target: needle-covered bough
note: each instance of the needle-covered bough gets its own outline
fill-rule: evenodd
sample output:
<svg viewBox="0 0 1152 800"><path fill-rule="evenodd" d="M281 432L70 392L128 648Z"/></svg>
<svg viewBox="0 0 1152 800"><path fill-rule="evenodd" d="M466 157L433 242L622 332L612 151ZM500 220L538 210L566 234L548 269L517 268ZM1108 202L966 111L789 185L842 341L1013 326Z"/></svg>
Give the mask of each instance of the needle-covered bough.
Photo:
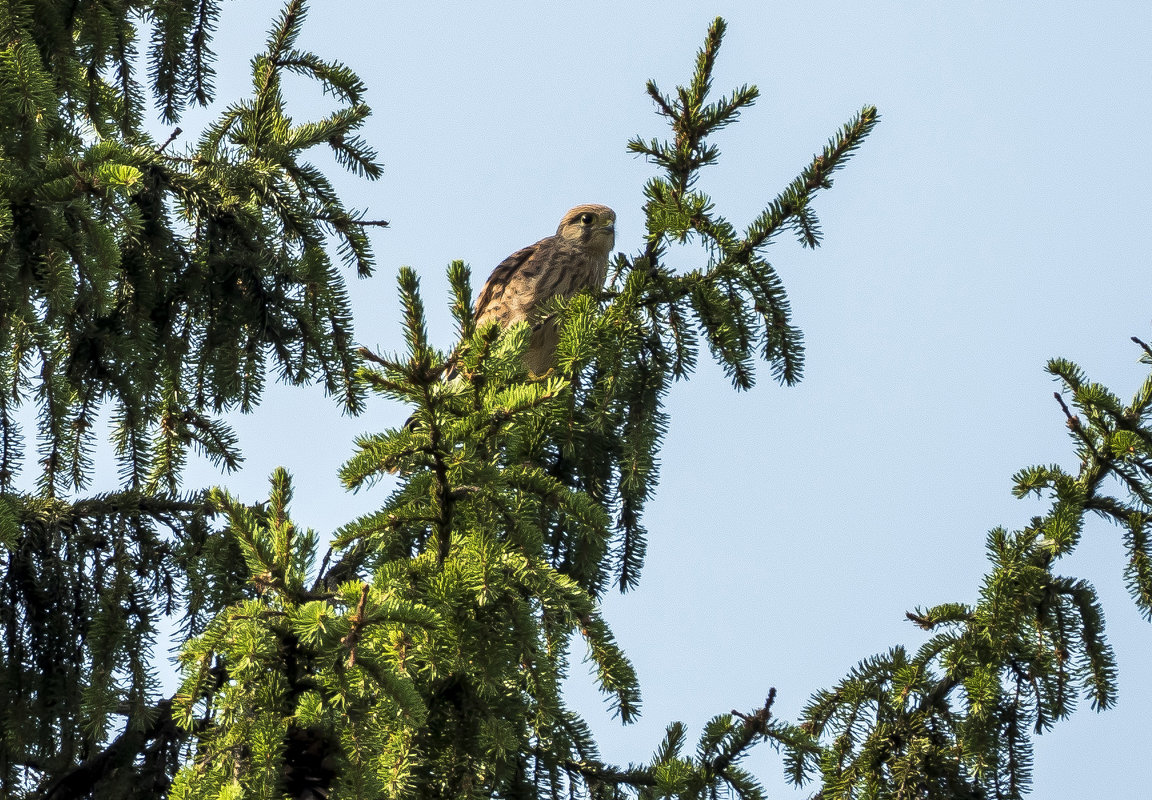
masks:
<svg viewBox="0 0 1152 800"><path fill-rule="evenodd" d="M748 715L722 715L707 725L697 757L682 755L683 727L675 727L650 765L622 769L603 764L586 723L562 702L572 639L584 640L600 687L624 723L640 710L636 674L600 615L598 599L613 583L623 591L637 585L647 542L641 514L657 480L657 455L667 422L663 401L674 380L691 376L703 344L741 390L752 387L758 358L779 383L793 384L801 375L802 347L781 281L765 255L775 237L788 230L813 247L820 239L811 203L877 122L875 108L863 108L794 180L742 229L721 215L698 186L701 170L720 156L711 138L758 98L754 86L711 100L711 74L726 26L718 19L710 28L690 83L667 96L650 82L648 93L673 130L669 141L631 141L628 148L660 169L645 189L645 236L634 253L614 256L603 291L559 292L522 321L478 318L467 267L458 261L449 268L459 343L448 353L430 346L416 273L405 267L399 274L406 351L392 356L363 351L368 364L360 375L369 387L413 408L413 424L360 437L340 476L354 490L394 474L400 479L382 508L341 528L314 581L298 553L315 545L287 521L288 476L276 476L273 503L252 513L220 494L251 571L256 595L223 611L183 652L186 680L177 704L180 724L196 732L200 755L176 779L180 797L214 797L239 775L265 786L300 785L302 750L331 767L331 786L342 797L560 797L584 787L596 796L674 794L693 797L728 786L744 797L758 797L756 783L738 764L752 742L766 737L810 751L817 747L807 733L772 718L769 705ZM565 221L575 235L606 230L610 210L596 205ZM675 271L665 258L672 243L699 244L699 266ZM541 320L555 327L546 364L531 356ZM285 779L285 755L296 767Z"/></svg>

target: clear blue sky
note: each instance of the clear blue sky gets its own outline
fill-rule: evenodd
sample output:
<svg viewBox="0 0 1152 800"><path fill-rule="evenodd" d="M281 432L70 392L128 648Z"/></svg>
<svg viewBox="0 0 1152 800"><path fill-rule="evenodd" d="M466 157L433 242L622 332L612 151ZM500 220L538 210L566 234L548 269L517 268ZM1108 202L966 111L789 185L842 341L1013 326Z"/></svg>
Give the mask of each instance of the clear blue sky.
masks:
<svg viewBox="0 0 1152 800"><path fill-rule="evenodd" d="M660 489L646 516L652 539L639 590L607 599L606 616L638 668L644 692L643 719L626 730L610 719L582 669L574 670L570 698L587 713L611 760L646 761L671 719L698 726L714 713L753 708L776 686L779 714L792 719L812 691L831 685L863 656L922 640L902 615L915 606L974 599L984 569L983 536L992 526L1020 527L1042 507L1010 498L1010 476L1028 463L1075 464L1043 362L1065 355L1127 398L1146 373L1128 336L1152 337L1149 133L1152 129L1152 5L1145 3L584 2L314 3L301 45L347 62L366 80L374 115L365 132L388 167L381 182L339 181L347 201L393 223L374 237L379 274L366 282L350 277L360 342L389 351L401 347L394 275L401 264L420 271L435 337L447 347L451 337L444 268L451 259L467 260L480 280L507 254L553 231L564 209L581 202L606 203L618 212L617 248L632 253L641 246L641 188L653 169L624 152L628 137L664 135L642 88L649 77L668 90L686 78L710 18L722 14L731 25L715 74L717 90L756 83L764 95L739 124L720 134L721 165L706 172L701 185L736 224L748 222L861 105L878 104L883 122L817 205L827 242L814 253L782 240L774 255L807 342L806 378L787 390L768 381L741 395L711 366L672 391ZM1092 520L1078 555L1059 566L1063 574L1089 578L1101 594L1121 676L1119 705L1103 715L1084 708L1037 742L1034 797L1147 797L1152 710L1152 634L1123 589L1121 532ZM265 495L267 474L281 463L297 478L296 519L325 533L382 502L390 486L348 497L334 478L355 434L401 423L407 409L377 401L358 419L341 418L319 391L276 388L253 417L235 421L249 461L223 484L251 500ZM226 5L218 40L221 101L245 90L246 67L278 5L245 1ZM776 756L763 747L750 763L775 797L789 797ZM315 91L301 89L295 99L301 120L328 106ZM195 469L189 487L222 480L207 468Z"/></svg>

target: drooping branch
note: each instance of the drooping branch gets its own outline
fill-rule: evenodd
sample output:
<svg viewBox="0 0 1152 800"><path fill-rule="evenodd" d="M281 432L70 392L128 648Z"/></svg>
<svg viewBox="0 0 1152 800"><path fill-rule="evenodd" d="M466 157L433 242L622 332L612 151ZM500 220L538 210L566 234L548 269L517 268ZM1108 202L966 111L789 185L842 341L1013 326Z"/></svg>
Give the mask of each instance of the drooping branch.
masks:
<svg viewBox="0 0 1152 800"><path fill-rule="evenodd" d="M176 726L172 716L172 699L165 699L150 711L146 720L128 719L123 733L88 759L46 783L38 795L43 800L82 800L91 796L94 787L116 770L129 766L151 746L158 748L172 747L187 735ZM162 772L147 777L167 785L168 777Z"/></svg>

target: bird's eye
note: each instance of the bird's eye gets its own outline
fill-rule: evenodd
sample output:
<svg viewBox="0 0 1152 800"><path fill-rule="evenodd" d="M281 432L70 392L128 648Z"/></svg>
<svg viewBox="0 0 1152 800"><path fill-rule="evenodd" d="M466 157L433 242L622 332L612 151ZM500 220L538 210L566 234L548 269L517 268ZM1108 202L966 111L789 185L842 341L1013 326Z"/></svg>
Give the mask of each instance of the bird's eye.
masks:
<svg viewBox="0 0 1152 800"><path fill-rule="evenodd" d="M592 224L595 220L595 215L588 213L584 213L579 218L581 223L587 225Z"/></svg>

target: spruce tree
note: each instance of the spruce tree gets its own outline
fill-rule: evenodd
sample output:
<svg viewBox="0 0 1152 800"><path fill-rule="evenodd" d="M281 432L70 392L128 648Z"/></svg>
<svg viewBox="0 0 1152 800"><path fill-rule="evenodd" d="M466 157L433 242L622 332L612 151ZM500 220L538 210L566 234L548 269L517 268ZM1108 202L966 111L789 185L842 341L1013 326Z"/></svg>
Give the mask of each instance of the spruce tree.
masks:
<svg viewBox="0 0 1152 800"><path fill-rule="evenodd" d="M719 153L713 138L758 97L753 86L714 99L710 81L725 23L711 25L686 86L647 92L672 135L627 144L657 170L645 188L646 234L637 252L617 255L606 291L552 304L562 332L554 370L535 379L523 367L528 328L473 325L471 271L460 261L448 267L459 340L451 353L430 346L417 275L400 270L404 348L397 353L354 352L345 286L329 254L331 243L362 276L372 271L365 225L382 225L345 209L326 175L302 159L305 149L326 145L356 175L377 177L376 155L354 134L368 113L362 82L346 67L295 48L306 9L290 0L253 65L253 91L187 146L178 127L158 142L148 135L134 42L148 30L148 84L166 123L211 98L214 3L67 4L43 1L2 5L0 183L5 391L1 394L0 543L4 556L0 681L0 794L48 797L666 797L763 796L741 760L762 741L785 752L789 778L829 798L1022 797L1028 786L1033 735L1070 715L1080 697L1103 709L1116 701L1116 668L1092 585L1054 572L1057 561L1074 549L1089 511L1122 527L1129 556L1124 578L1144 615L1152 614L1149 523L1152 376L1127 406L1068 361L1050 361L1080 468L1032 467L1015 476L1017 494L1049 494L1052 509L1019 531L989 533L990 569L976 602L913 610L908 619L934 634L915 654L899 647L863 662L832 690L818 692L795 725L773 715L774 690L760 708L716 715L690 750L684 724L673 723L653 754L627 766L604 762L586 723L563 700L570 647L586 647L614 712L625 724L640 712L638 679L599 611L604 592L637 588L645 555L644 509L656 479L668 391L693 374L703 346L740 391L754 386L758 361L784 386L800 380L803 342L766 249L786 230L814 248L821 234L810 203L878 121L875 108L862 108L750 224L738 230L699 187ZM275 471L267 500L254 503L219 489L178 493L188 447L235 469L240 451L221 414L255 408L269 367L291 384L319 380L353 413L369 390L411 406L415 424L361 436L340 475L351 490L396 474L400 480L379 509L324 537L291 520L291 476ZM150 648L163 616L183 624L182 687L172 698L158 696ZM316 79L340 106L331 116L301 125L289 117L280 82L286 71ZM89 497L95 417L110 407L122 490ZM24 472L19 412L34 399L38 464ZM665 256L673 243L699 246L699 268L674 272Z"/></svg>
<svg viewBox="0 0 1152 800"><path fill-rule="evenodd" d="M0 5L0 459L0 588L0 796L38 788L46 796L72 796L98 786L100 796L156 796L181 759L166 703L158 703L152 650L158 622L165 615L197 630L203 616L244 595L241 571L218 581L204 569L236 546L209 533L205 495L179 492L180 476L190 447L230 471L241 461L235 437L221 415L257 405L269 369L289 383L320 382L351 413L363 405L346 290L338 261L369 275L372 261L364 226L379 224L345 208L327 177L304 158L308 148L325 144L347 169L372 179L381 173L374 154L355 134L368 114L362 82L346 67L295 47L304 5L288 3L253 66L252 95L231 105L192 142L175 126L184 108L212 98L213 57L209 44L218 14L217 1L80 3L52 0L5 0ZM332 95L339 108L324 119L302 123L291 120L280 85L286 72L311 78ZM101 476L116 491L85 497L94 480L92 456L101 412L110 417L119 477ZM156 142L145 124L150 93L169 134ZM38 427L26 437L20 423L29 419Z"/></svg>
<svg viewBox="0 0 1152 800"><path fill-rule="evenodd" d="M459 341L451 353L430 346L417 275L407 267L399 272L405 350L391 355L362 350L367 366L358 374L370 389L414 408L409 424L360 437L340 476L351 490L394 474L401 479L381 508L342 527L321 560L316 534L298 529L289 516L290 477L278 470L267 503L254 507L219 491L208 502L228 517L224 534L241 547L251 593L221 610L183 652L184 682L172 705L177 725L195 737L195 754L176 776L171 793L180 798L297 796L451 798L580 796L710 796L727 788L742 797L759 797L758 781L739 765L751 745L766 738L809 755L819 751L812 735L771 715L772 698L747 714L722 714L707 724L695 756L683 753L685 727L676 723L649 764L621 768L603 762L587 725L564 701L561 689L574 641L587 648L599 685L622 723L636 718L640 700L636 674L599 612L603 592L636 587L646 551L642 514L656 477L656 456L667 423L663 402L674 381L691 377L704 345L739 390L753 387L757 359L784 385L800 379L801 336L791 323L786 295L765 251L786 230L815 247L820 231L810 203L878 121L875 108L863 108L744 230L737 230L698 187L703 169L719 157L712 137L758 97L747 85L712 100L711 75L726 26L717 19L707 33L689 82L668 95L650 82L647 92L673 132L670 141L635 139L628 146L659 170L645 188L646 237L638 253L617 256L607 291L551 302L561 331L554 370L534 379L522 363L530 327L473 324L471 271L460 261L448 268ZM672 243L699 245L700 268L674 273L663 257Z"/></svg>

